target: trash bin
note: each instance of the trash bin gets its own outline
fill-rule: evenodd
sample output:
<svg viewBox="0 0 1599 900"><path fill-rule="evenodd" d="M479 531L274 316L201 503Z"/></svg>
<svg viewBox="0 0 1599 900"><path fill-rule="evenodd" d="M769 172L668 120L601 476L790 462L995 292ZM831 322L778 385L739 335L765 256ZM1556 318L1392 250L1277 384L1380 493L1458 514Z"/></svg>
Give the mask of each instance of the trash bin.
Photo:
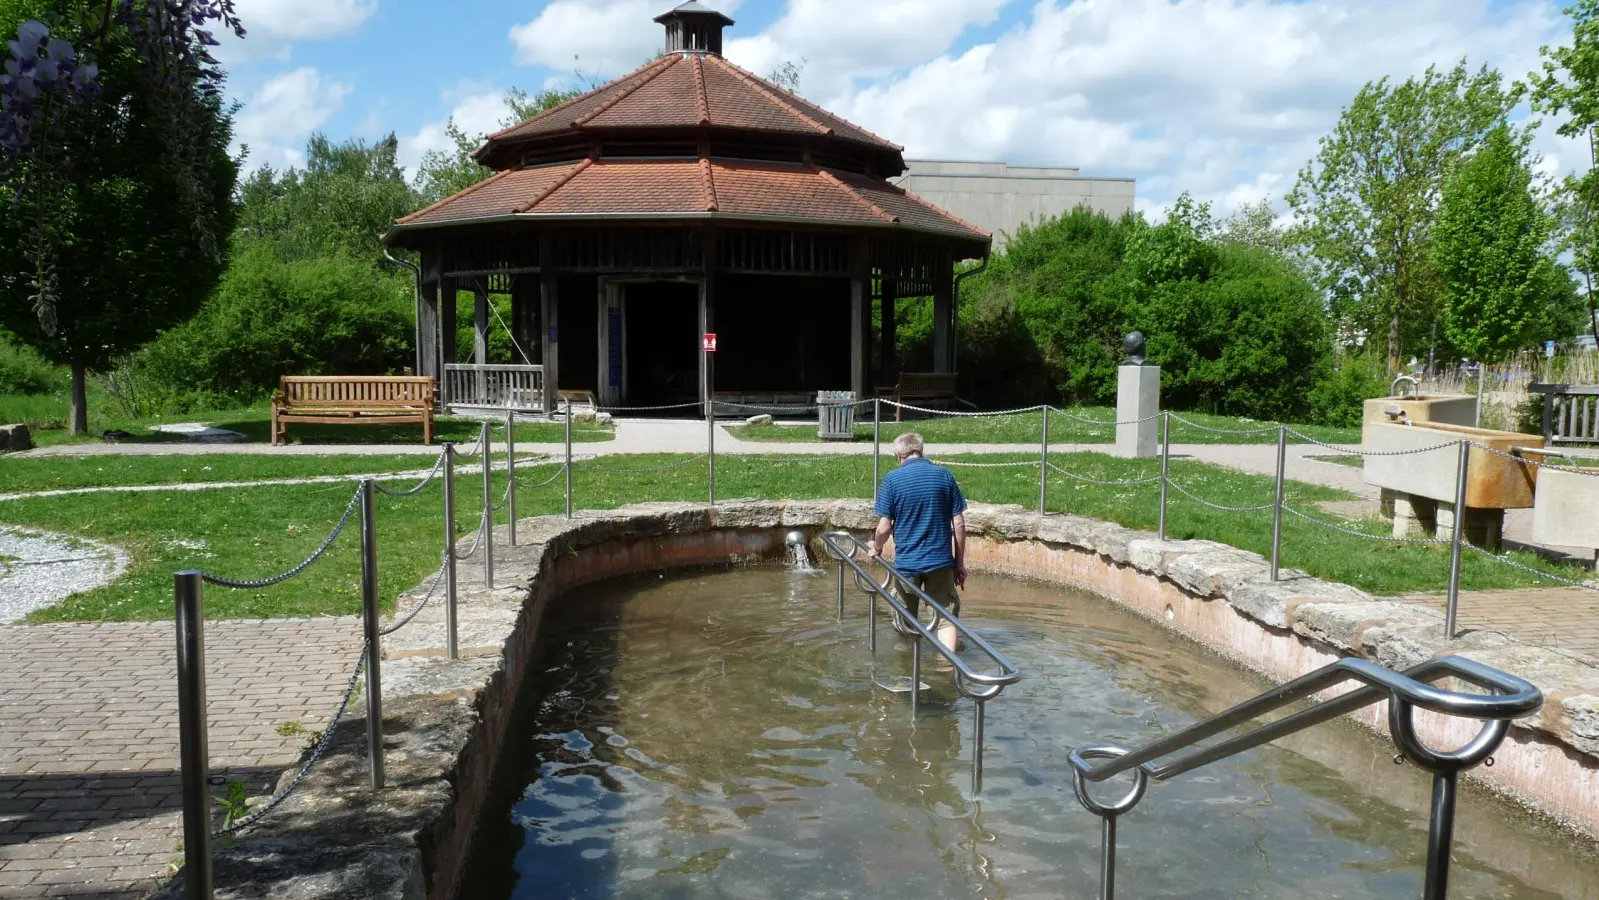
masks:
<svg viewBox="0 0 1599 900"><path fill-rule="evenodd" d="M857 396L854 391L818 391L817 402L819 414L819 437L823 440L852 440Z"/></svg>

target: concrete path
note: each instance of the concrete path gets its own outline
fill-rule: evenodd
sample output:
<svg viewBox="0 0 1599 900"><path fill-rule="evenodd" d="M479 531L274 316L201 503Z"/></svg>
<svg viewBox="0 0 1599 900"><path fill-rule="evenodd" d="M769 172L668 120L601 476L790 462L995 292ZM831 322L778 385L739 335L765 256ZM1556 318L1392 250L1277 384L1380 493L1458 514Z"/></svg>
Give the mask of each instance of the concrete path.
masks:
<svg viewBox="0 0 1599 900"><path fill-rule="evenodd" d="M0 627L0 778L0 899L45 898L139 898L169 873L169 866L181 858L180 785L176 716L174 627L171 622ZM206 623L212 772L245 779L252 795L266 794L282 769L293 764L309 738L281 727L291 722L308 731L322 730L341 696L360 650L360 623L353 618Z"/></svg>

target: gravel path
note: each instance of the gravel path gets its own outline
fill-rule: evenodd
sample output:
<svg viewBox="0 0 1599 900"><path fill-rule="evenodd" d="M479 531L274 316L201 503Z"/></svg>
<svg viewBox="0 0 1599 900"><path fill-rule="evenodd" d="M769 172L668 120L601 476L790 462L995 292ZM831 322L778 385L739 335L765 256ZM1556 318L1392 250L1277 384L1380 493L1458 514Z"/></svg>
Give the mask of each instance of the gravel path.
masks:
<svg viewBox="0 0 1599 900"><path fill-rule="evenodd" d="M70 595L102 586L121 576L129 564L127 554L119 548L100 542L60 534L0 525L0 625L18 621L32 611L58 603Z"/></svg>

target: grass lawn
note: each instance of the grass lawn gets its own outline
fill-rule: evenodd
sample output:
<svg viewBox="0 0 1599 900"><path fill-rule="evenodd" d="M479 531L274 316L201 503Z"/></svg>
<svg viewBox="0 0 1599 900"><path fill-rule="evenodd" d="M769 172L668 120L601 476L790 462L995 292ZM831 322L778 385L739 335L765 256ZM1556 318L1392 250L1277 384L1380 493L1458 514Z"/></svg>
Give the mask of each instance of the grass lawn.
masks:
<svg viewBox="0 0 1599 900"><path fill-rule="evenodd" d="M0 458L0 493L121 485L248 481L330 475L374 474L427 469L437 457L422 454L295 456L252 454L153 455L103 454L90 456ZM0 508L0 522L5 514Z"/></svg>
<svg viewBox="0 0 1599 900"><path fill-rule="evenodd" d="M1042 416L1037 412L991 417L935 417L903 422L883 421L880 436L885 443L903 431L916 431L930 442L961 443L1039 443L1042 436ZM1080 443L1114 443L1115 410L1107 407L1075 407L1068 410L1051 410L1049 433L1051 444ZM1171 439L1173 443L1275 443L1275 430L1251 434L1217 433L1172 419ZM814 422L802 425L732 426L727 430L741 440L767 441L820 442ZM1272 429L1279 423L1197 413L1178 413L1184 419L1206 428L1235 430ZM1360 428L1293 425L1295 429L1314 439L1332 443L1360 443ZM856 423L854 440L871 442L873 434L872 424Z"/></svg>
<svg viewBox="0 0 1599 900"><path fill-rule="evenodd" d="M66 400L62 396L0 395L0 423L29 422L34 442L40 446L100 442L103 431L118 430L132 434L123 441L130 443L162 443L186 441L182 436L150 431L150 425L197 421L244 434L246 443L270 444L270 407L265 403L233 410L205 410L146 418L131 418L118 414L114 401L90 402L90 434L72 435L66 430ZM290 444L419 444L423 438L421 425L328 425L290 423L287 433ZM443 416L435 419L435 441L471 442L477 438L481 420ZM557 443L564 440L564 424L518 422L517 442ZM608 441L614 437L613 427L574 422L573 437L575 442Z"/></svg>
<svg viewBox="0 0 1599 900"><path fill-rule="evenodd" d="M309 554L337 520L355 487L323 484L198 491L84 495L18 500L0 504L0 521L109 540L129 550L133 567L119 582L34 614L29 621L164 620L171 616L171 575L180 568L203 567L233 578L258 578L284 570ZM1284 565L1386 594L1441 589L1446 584L1448 547L1394 545L1331 532L1291 516L1284 520ZM213 617L355 615L358 611L358 536L350 526L324 560L288 583L259 591L207 590L207 609ZM863 498L871 494L871 457L720 458L717 471L718 497ZM683 456L626 456L581 463L574 476L576 503L582 508L609 508L634 502L705 499L705 461ZM385 605L436 568L439 551L441 489L437 482L415 497L378 499L380 590ZM1053 476L1049 508L1153 530L1158 514L1157 486L1104 487ZM1168 512L1168 537L1212 539L1263 553L1270 551L1271 512L1229 513L1206 508L1173 491ZM1213 502L1230 505L1267 504L1272 496L1272 479L1176 459L1170 464L1173 481ZM1037 504L1038 469L1027 467L955 469L969 498L991 502ZM1081 453L1051 457L1064 470L1094 478L1126 481L1156 474L1159 462ZM1464 584L1471 589L1539 584L1538 579L1468 553L1464 556ZM467 469L457 477L458 531L473 532L481 508L478 476ZM562 509L561 478L545 487L520 489L517 503L523 516L558 513ZM1289 482L1288 501L1328 521L1336 518L1313 507L1316 500L1349 499L1333 489ZM558 470L549 464L519 469L528 483L542 482ZM1023 455L954 458L958 461L998 462L1029 459ZM1520 562L1556 571L1530 554L1515 554ZM465 564L461 577L477 577L473 562ZM1359 525L1373 535L1383 530L1376 522ZM670 465L653 471L616 471Z"/></svg>
<svg viewBox="0 0 1599 900"><path fill-rule="evenodd" d="M1363 457L1352 455L1342 455L1334 454L1332 455L1322 455L1309 457L1312 459L1319 461L1332 463L1352 468L1363 468Z"/></svg>

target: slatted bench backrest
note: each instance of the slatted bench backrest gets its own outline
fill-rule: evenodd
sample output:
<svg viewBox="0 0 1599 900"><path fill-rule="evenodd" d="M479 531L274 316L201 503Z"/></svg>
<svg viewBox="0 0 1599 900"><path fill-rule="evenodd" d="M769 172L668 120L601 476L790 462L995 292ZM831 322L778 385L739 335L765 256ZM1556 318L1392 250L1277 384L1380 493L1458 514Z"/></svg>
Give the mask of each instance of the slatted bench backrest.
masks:
<svg viewBox="0 0 1599 900"><path fill-rule="evenodd" d="M955 394L957 374L953 373L901 373L899 377L898 392L901 396L924 395L951 395Z"/></svg>
<svg viewBox="0 0 1599 900"><path fill-rule="evenodd" d="M284 407L365 407L432 408L434 395L434 380L428 376L282 376L281 391Z"/></svg>

